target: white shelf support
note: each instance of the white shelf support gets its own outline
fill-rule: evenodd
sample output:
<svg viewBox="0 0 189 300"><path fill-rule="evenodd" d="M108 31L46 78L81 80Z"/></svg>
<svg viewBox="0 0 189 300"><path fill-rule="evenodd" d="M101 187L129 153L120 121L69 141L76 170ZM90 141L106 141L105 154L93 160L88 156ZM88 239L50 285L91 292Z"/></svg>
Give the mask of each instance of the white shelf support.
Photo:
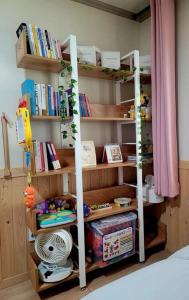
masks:
<svg viewBox="0 0 189 300"><path fill-rule="evenodd" d="M73 123L76 125L77 133L75 133L75 167L76 189L77 213L77 228L78 240L79 274L80 288L86 288L86 279L85 256L85 240L84 227L83 204L83 186L82 175L81 152L81 147L80 124L80 117L79 100L78 77L77 55L77 51L76 36L70 35L63 43L65 49L69 47L70 49L70 62L72 69L71 75L71 79L75 80L74 86L72 90L75 95L76 105L75 103L74 109L79 113L73 115ZM63 178L64 189L64 193L69 193L68 178L68 174L65 174Z"/></svg>
<svg viewBox="0 0 189 300"><path fill-rule="evenodd" d="M81 148L80 125L79 95L78 84L78 78L77 55L77 51L76 36L71 35L69 41L70 39L70 52L72 71L72 78L77 82L74 86L73 91L76 95L76 101L75 108L79 114L73 114L73 121L75 124L77 129L77 133L75 135L76 140L75 143L75 159L76 181L76 186L77 206L77 212L78 234L79 257L79 272L80 288L86 287L86 279L85 256L85 240L84 227L83 204L83 188L82 175L81 152Z"/></svg>
<svg viewBox="0 0 189 300"><path fill-rule="evenodd" d="M127 82L134 79L134 93L135 115L135 119L132 123L135 123L136 129L136 152L137 160L136 164L137 172L137 183L136 187L138 207L139 232L139 259L142 263L145 259L144 235L144 226L143 203L143 195L142 188L143 184L142 177L142 158L141 154L142 138L141 126L140 103L140 71L139 56L139 52L138 50L134 50L121 58L121 62L125 61L129 62L130 71L134 74L129 77L131 78L127 78ZM131 123L130 121L129 123L125 123L127 124L131 124ZM133 71L133 66L134 68L134 73ZM122 124L124 124L123 121Z"/></svg>
<svg viewBox="0 0 189 300"><path fill-rule="evenodd" d="M116 103L118 105L120 105L121 96L120 87L120 83L118 80L116 83L115 81L115 85ZM122 127L120 122L117 122L117 141L119 145L122 145ZM123 184L123 167L119 167L118 170L118 184L121 185Z"/></svg>
<svg viewBox="0 0 189 300"><path fill-rule="evenodd" d="M143 205L143 195L142 188L143 184L142 179L142 157L141 153L142 139L141 124L140 103L140 72L139 55L139 51L135 50L134 52L133 50L134 60L134 65L135 69L134 74L134 83L135 101L135 105L136 127L136 143L137 165L137 194L138 208L139 230L139 257L141 263L145 260L144 236L144 226Z"/></svg>

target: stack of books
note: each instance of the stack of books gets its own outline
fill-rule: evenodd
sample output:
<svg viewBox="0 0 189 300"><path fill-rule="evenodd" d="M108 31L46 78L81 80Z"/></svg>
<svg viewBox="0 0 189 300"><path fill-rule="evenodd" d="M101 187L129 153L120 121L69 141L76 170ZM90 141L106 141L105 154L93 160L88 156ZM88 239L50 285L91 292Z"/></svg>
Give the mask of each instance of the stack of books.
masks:
<svg viewBox="0 0 189 300"><path fill-rule="evenodd" d="M50 170L54 170L61 169L61 166L54 146L52 142L42 142L35 140L33 141L34 157L35 171L36 173L43 172L47 172Z"/></svg>
<svg viewBox="0 0 189 300"><path fill-rule="evenodd" d="M128 160L131 161L136 161L137 159L136 154L128 154Z"/></svg>
<svg viewBox="0 0 189 300"><path fill-rule="evenodd" d="M57 59L62 59L61 46L61 45L60 41L55 39L50 32L45 29L40 28L36 25L21 23L19 27L16 32L18 37L24 29L25 33L26 31L27 50L28 54L38 55L38 56Z"/></svg>
<svg viewBox="0 0 189 300"><path fill-rule="evenodd" d="M30 100L30 105L31 115L34 116L40 116L44 115L55 116L60 116L60 112L61 96L58 91L57 91L50 85L46 85L42 83L35 83L34 80L28 79L23 82L21 86L22 96L29 94Z"/></svg>

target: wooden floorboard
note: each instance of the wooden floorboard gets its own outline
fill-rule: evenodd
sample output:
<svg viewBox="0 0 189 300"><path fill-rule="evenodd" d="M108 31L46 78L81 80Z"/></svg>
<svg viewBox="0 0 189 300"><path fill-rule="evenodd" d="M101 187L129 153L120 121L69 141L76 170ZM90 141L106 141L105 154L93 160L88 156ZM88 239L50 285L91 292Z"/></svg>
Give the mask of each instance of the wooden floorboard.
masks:
<svg viewBox="0 0 189 300"><path fill-rule="evenodd" d="M105 269L98 274L91 274L88 279L88 283L87 287L85 291L81 291L78 285L75 285L73 288L66 290L57 289L57 291L48 291L44 294L38 295L34 290L29 280L16 285L5 289L0 291L0 299L3 300L46 300L44 299L53 300L60 300L64 299L73 300L77 300L81 299L85 295L106 284L130 273L148 265L155 262L165 258L169 256L169 252L164 250L150 256L147 259L145 263L138 263L132 264L127 263L127 260L116 266L112 267L108 269Z"/></svg>

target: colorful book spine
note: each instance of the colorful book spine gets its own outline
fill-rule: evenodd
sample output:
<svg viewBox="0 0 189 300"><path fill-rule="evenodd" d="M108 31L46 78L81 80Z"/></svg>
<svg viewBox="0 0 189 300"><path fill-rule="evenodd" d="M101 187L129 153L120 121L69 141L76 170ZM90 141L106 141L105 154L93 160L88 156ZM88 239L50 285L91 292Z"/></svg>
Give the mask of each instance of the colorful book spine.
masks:
<svg viewBox="0 0 189 300"><path fill-rule="evenodd" d="M45 32L42 28L41 30L42 38L44 47L45 57L48 57L48 50L47 43L46 39Z"/></svg>
<svg viewBox="0 0 189 300"><path fill-rule="evenodd" d="M26 95L24 94L29 94L30 98L31 115L36 115L36 109L35 92L35 85L34 80L28 79L27 79L22 83L21 88L22 96Z"/></svg>
<svg viewBox="0 0 189 300"><path fill-rule="evenodd" d="M89 117L93 116L92 115L90 107L89 99L88 96L84 96L86 97L86 102L88 114Z"/></svg>
<svg viewBox="0 0 189 300"><path fill-rule="evenodd" d="M39 112L39 116L42 116L42 91L41 84L38 84L36 85L38 97L38 104Z"/></svg>
<svg viewBox="0 0 189 300"><path fill-rule="evenodd" d="M39 142L40 151L41 165L41 169L43 173L45 170L45 165L44 156L43 147L43 143L41 142Z"/></svg>
<svg viewBox="0 0 189 300"><path fill-rule="evenodd" d="M41 30L40 28L37 28L38 36L38 38L40 46L41 52L41 56L45 57L45 53L44 48L42 35Z"/></svg>
<svg viewBox="0 0 189 300"><path fill-rule="evenodd" d="M32 54L36 55L36 52L34 38L32 29L32 25L30 24L27 26L28 30L28 34L29 42L31 51L31 55Z"/></svg>
<svg viewBox="0 0 189 300"><path fill-rule="evenodd" d="M61 47L61 43L58 39L57 41L57 44L58 56L59 59L62 59Z"/></svg>
<svg viewBox="0 0 189 300"><path fill-rule="evenodd" d="M51 85L48 85L48 104L49 116L54 116L54 109L53 109L51 97L52 97L52 89Z"/></svg>
<svg viewBox="0 0 189 300"><path fill-rule="evenodd" d="M36 55L40 56L39 44L38 43L38 38L36 30L36 26L34 25L32 25L32 31L34 39L34 43L36 51Z"/></svg>
<svg viewBox="0 0 189 300"><path fill-rule="evenodd" d="M48 58L52 58L50 44L48 33L47 29L46 31L45 29L45 35L47 44L48 52Z"/></svg>
<svg viewBox="0 0 189 300"><path fill-rule="evenodd" d="M56 94L54 90L53 91L53 99L54 111L54 115L57 116L57 107Z"/></svg>
<svg viewBox="0 0 189 300"><path fill-rule="evenodd" d="M49 168L48 170L48 166L47 151L46 144L47 143L43 142L43 150L44 158L45 172L48 172Z"/></svg>
<svg viewBox="0 0 189 300"><path fill-rule="evenodd" d="M56 170L56 165L54 156L52 151L51 146L49 142L46 142L48 155L49 159L49 163L50 169L52 169Z"/></svg>
<svg viewBox="0 0 189 300"><path fill-rule="evenodd" d="M48 32L48 36L50 45L51 57L51 58L55 58L53 49L53 45L52 41L51 34L52 33Z"/></svg>
<svg viewBox="0 0 189 300"><path fill-rule="evenodd" d="M42 115L47 115L46 99L46 91L45 84L41 84L41 90L42 94L41 92L42 98Z"/></svg>

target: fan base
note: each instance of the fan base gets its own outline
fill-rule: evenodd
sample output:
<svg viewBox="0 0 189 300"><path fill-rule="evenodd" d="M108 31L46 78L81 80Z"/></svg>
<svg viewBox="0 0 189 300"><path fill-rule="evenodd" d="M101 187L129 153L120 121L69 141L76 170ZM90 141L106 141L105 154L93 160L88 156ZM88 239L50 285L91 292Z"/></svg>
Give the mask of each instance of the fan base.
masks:
<svg viewBox="0 0 189 300"><path fill-rule="evenodd" d="M54 264L48 264L42 261L39 265L38 267L40 279L44 282L51 283L60 281L71 275L71 274L73 270L73 264L71 259L69 259L66 264L63 265L65 266L58 266Z"/></svg>

